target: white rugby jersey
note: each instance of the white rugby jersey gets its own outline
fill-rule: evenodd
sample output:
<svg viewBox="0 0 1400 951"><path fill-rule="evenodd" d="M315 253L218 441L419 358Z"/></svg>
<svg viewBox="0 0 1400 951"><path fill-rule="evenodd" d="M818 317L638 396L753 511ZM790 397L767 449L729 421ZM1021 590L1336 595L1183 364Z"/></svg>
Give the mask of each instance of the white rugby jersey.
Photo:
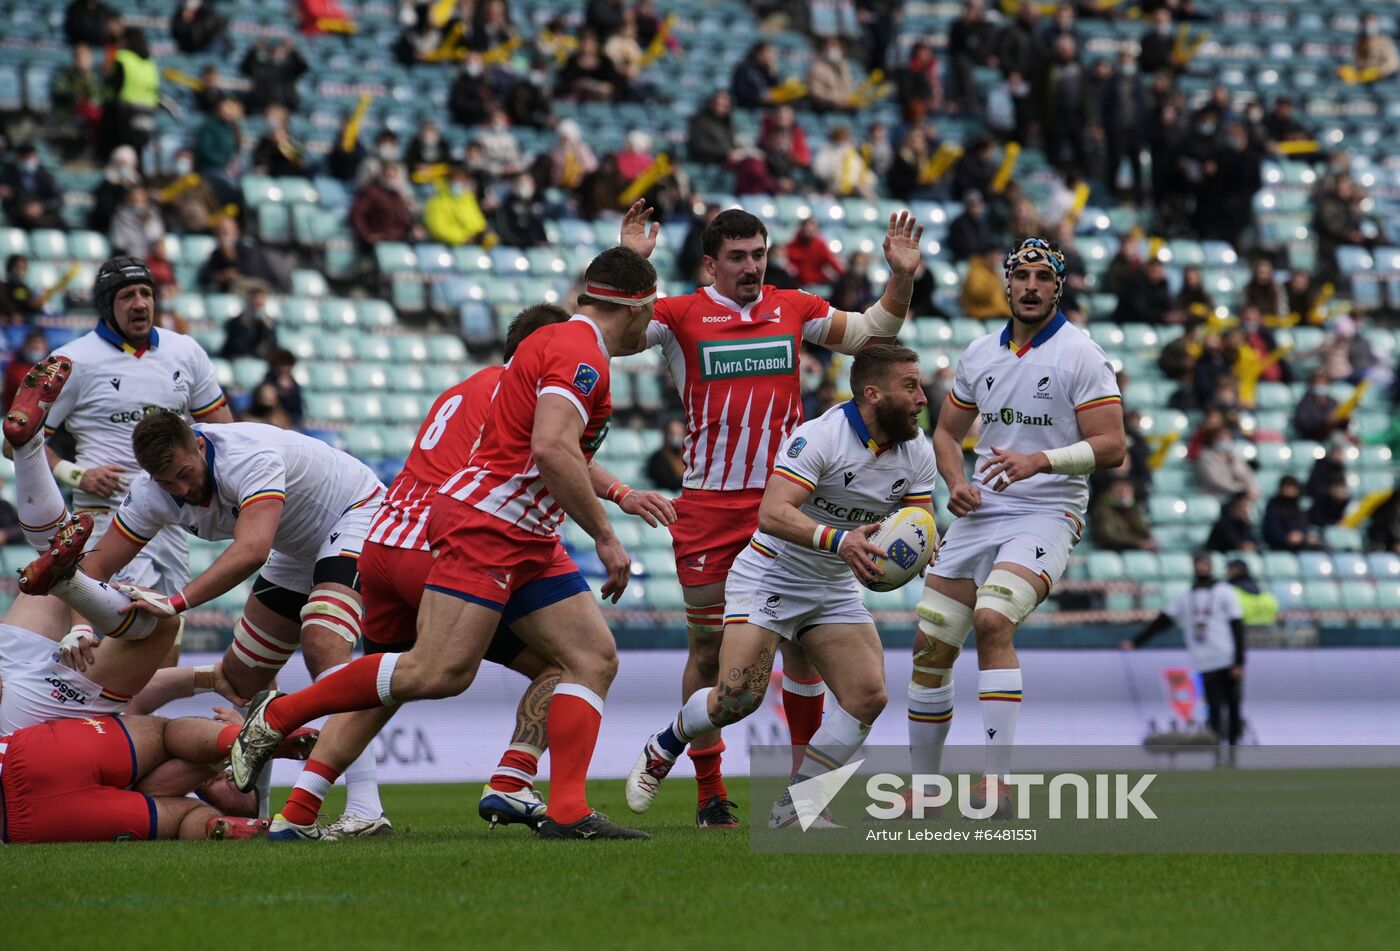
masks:
<svg viewBox="0 0 1400 951"><path fill-rule="evenodd" d="M1082 523L1088 501L1088 476L1045 473L1012 484L1000 493L981 483L981 468L992 446L1025 454L1071 445L1083 439L1076 414L1092 407L1122 402L1115 373L1104 351L1060 312L1023 348L1011 350L1011 321L1002 330L973 340L959 360L949 400L959 408L980 411L982 428L975 451L978 458L973 478L982 490L980 513L1061 511Z"/></svg>
<svg viewBox="0 0 1400 951"><path fill-rule="evenodd" d="M131 445L132 430L146 414L159 410L172 411L195 421L225 405L225 397L217 381L211 360L194 339L169 330L152 330L147 346L137 350L102 322L96 329L54 351L73 360L73 373L47 415L46 430L50 435L61 425L76 438L76 464L82 468L111 464L120 465L134 473L139 470ZM74 500L76 507L109 508L110 500L75 490Z"/></svg>
<svg viewBox="0 0 1400 951"><path fill-rule="evenodd" d="M130 697L105 690L83 675L58 663L55 658L58 646L56 642L33 631L7 624L0 624L0 680L3 684L3 693L0 697L0 735L54 720L117 714L123 710Z"/></svg>
<svg viewBox="0 0 1400 951"><path fill-rule="evenodd" d="M901 506L930 504L937 472L935 456L929 439L921 433L911 440L882 448L873 442L854 402L846 402L797 427L778 453L772 477L787 479L812 492L800 511L822 524L849 530L880 520ZM750 552L778 560L783 569L803 578L839 582L851 580L850 569L834 552L824 552L757 531L750 542Z"/></svg>
<svg viewBox="0 0 1400 951"><path fill-rule="evenodd" d="M1231 621L1243 618L1243 611L1236 589L1226 581L1218 581L1209 587L1193 587L1176 595L1163 612L1182 630L1192 661L1198 672L1208 672L1232 666L1234 662L1234 640L1231 628Z"/></svg>
<svg viewBox="0 0 1400 951"><path fill-rule="evenodd" d="M347 512L377 501L385 490L372 471L356 459L313 438L265 424L231 423L194 426L196 434L203 437L213 491L206 505L194 505L165 492L144 472L135 480L113 518L112 527L136 543L145 545L165 525L178 526L188 533L207 540L232 539L241 508L269 499L282 500L285 505L273 543L275 551L313 563L336 522Z"/></svg>

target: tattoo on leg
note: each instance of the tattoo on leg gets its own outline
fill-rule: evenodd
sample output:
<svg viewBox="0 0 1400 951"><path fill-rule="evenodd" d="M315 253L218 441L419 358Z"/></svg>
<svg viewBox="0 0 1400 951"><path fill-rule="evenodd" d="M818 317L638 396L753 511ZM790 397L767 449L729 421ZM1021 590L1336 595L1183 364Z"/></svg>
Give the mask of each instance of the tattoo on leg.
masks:
<svg viewBox="0 0 1400 951"><path fill-rule="evenodd" d="M732 668L727 672L725 682L716 689L718 708L714 718L715 726L724 726L737 722L753 712L757 707L766 689L771 674L774 658L772 651L766 648L760 652L757 662L743 668Z"/></svg>
<svg viewBox="0 0 1400 951"><path fill-rule="evenodd" d="M549 706L555 688L560 680L559 674L550 674L531 683L522 697L517 712L516 729L511 741L514 744L526 744L542 750L546 747L546 725Z"/></svg>

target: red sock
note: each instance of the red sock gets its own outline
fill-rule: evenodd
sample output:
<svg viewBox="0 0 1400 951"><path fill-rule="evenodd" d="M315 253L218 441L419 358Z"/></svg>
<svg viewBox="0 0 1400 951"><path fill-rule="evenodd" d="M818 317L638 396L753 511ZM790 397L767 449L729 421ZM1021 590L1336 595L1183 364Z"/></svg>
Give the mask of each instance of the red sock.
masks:
<svg viewBox="0 0 1400 951"><path fill-rule="evenodd" d="M232 747L234 741L241 729L241 725L227 725L219 733L217 739L217 753L220 758L227 757Z"/></svg>
<svg viewBox="0 0 1400 951"><path fill-rule="evenodd" d="M315 822L324 799L340 775L340 771L313 758L309 760L281 812L283 819L298 825L309 825Z"/></svg>
<svg viewBox="0 0 1400 951"><path fill-rule="evenodd" d="M728 800L728 795L722 776L721 763L722 755L726 748L723 739L721 738L712 745L700 750L691 747L688 754L692 759L696 773L698 802L702 805L715 796Z"/></svg>
<svg viewBox="0 0 1400 951"><path fill-rule="evenodd" d="M794 767L794 773L800 764L811 738L821 726L824 703L824 691L821 678L802 680L784 674L782 697L784 713L790 730Z"/></svg>
<svg viewBox="0 0 1400 951"><path fill-rule="evenodd" d="M561 683L556 687L547 718L546 734L551 756L550 784L547 816L562 824L573 824L591 813L586 797L587 770L596 744L601 722L602 699L586 687L571 683Z"/></svg>
<svg viewBox="0 0 1400 951"><path fill-rule="evenodd" d="M538 769L538 759L542 752L536 748L525 744L512 744L504 754L489 781L490 786L494 789L507 792L516 792L533 787L533 781Z"/></svg>
<svg viewBox="0 0 1400 951"><path fill-rule="evenodd" d="M385 653L357 659L300 691L277 698L268 705L263 716L272 728L284 734L322 716L373 708L388 703L378 687L382 664L390 664L384 671L387 682L401 654Z"/></svg>

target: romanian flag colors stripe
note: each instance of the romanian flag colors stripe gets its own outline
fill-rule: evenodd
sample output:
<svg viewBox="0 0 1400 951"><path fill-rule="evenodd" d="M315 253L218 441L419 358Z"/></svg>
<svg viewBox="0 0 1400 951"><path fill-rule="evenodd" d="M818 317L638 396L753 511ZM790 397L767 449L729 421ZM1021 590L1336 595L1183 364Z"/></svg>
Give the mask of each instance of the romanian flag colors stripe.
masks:
<svg viewBox="0 0 1400 951"><path fill-rule="evenodd" d="M272 500L276 500L285 502L286 496L284 490L268 489L264 489L253 493L243 499L240 503L239 507L240 511L249 506L258 502Z"/></svg>
<svg viewBox="0 0 1400 951"><path fill-rule="evenodd" d="M760 543L755 540L751 539L750 546L759 553L764 556L770 558L776 558L778 553L774 550Z"/></svg>
<svg viewBox="0 0 1400 951"><path fill-rule="evenodd" d="M954 709L950 708L944 711L933 713L911 710L908 711L908 719L916 722L939 723L945 723L951 721Z"/></svg>
<svg viewBox="0 0 1400 951"><path fill-rule="evenodd" d="M1122 400L1120 395L1109 395L1090 400L1076 406L1076 413L1082 411L1100 406L1115 404L1121 404Z"/></svg>
<svg viewBox="0 0 1400 951"><path fill-rule="evenodd" d="M959 408L967 410L975 410L978 406L973 402L963 400L957 396L954 391L950 390L948 394L948 400Z"/></svg>
<svg viewBox="0 0 1400 951"><path fill-rule="evenodd" d="M786 478L810 491L815 491L816 485L811 481L790 469L783 466L776 466L774 469L774 474Z"/></svg>
<svg viewBox="0 0 1400 951"><path fill-rule="evenodd" d="M152 539L149 537L142 536L123 521L119 512L114 515L112 524L119 532L130 540L139 545L145 545Z"/></svg>
<svg viewBox="0 0 1400 951"><path fill-rule="evenodd" d="M996 701L1013 702L1018 703L1022 702L1022 691L1016 690L1004 690L1002 691L987 691L979 693L979 700L984 701Z"/></svg>
<svg viewBox="0 0 1400 951"><path fill-rule="evenodd" d="M821 526L817 540L817 548L822 551L833 552L837 551L846 531L828 526Z"/></svg>
<svg viewBox="0 0 1400 951"><path fill-rule="evenodd" d="M197 419L210 414L226 404L227 400L225 394L221 392L217 398L210 403L202 407L191 409L191 415Z"/></svg>

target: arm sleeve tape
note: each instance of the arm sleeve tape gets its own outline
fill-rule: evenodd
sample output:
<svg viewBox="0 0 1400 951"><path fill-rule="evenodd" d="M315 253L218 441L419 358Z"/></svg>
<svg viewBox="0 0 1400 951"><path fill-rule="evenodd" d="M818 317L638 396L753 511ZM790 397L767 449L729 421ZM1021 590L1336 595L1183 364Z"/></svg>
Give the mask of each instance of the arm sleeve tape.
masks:
<svg viewBox="0 0 1400 951"><path fill-rule="evenodd" d="M894 313L883 306L882 299L876 301L862 313L848 313L846 330L840 348L844 352L853 354L857 352L872 338L897 336L905 323L905 317Z"/></svg>
<svg viewBox="0 0 1400 951"><path fill-rule="evenodd" d="M1061 474L1082 475L1092 473L1097 468L1093 446L1085 439L1069 446L1044 450L1046 456L1050 463L1051 472Z"/></svg>

